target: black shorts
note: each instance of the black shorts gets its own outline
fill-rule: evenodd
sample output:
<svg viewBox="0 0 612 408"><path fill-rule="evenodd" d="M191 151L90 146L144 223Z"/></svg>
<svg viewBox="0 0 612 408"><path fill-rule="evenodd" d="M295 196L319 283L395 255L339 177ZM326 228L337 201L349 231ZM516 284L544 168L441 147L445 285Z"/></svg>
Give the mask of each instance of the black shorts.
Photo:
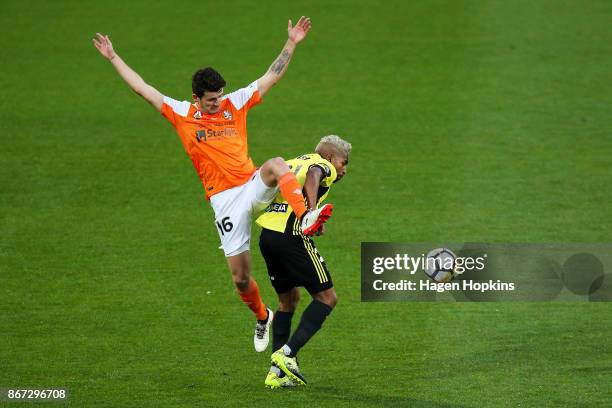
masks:
<svg viewBox="0 0 612 408"><path fill-rule="evenodd" d="M331 277L324 261L310 238L303 236L286 234L266 229L262 229L259 246L266 263L268 272L272 285L277 293L281 294L289 291L295 287L304 287L311 295L333 287Z"/></svg>

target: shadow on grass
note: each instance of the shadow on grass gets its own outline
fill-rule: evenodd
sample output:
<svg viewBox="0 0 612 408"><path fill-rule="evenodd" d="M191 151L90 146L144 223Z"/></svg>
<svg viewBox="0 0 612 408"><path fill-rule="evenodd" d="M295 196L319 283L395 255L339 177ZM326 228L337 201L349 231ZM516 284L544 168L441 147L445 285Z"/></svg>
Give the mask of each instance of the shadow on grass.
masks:
<svg viewBox="0 0 612 408"><path fill-rule="evenodd" d="M404 396L394 396L372 393L357 392L354 390L349 390L336 387L326 386L313 386L307 388L303 387L299 387L295 389L285 389L282 391L288 391L292 393L307 394L309 399L316 401L318 406L332 406L345 405L340 402L345 402L352 406L382 406L405 407L450 408L462 407L467 408L472 406L455 403L444 403L426 400L417 399Z"/></svg>

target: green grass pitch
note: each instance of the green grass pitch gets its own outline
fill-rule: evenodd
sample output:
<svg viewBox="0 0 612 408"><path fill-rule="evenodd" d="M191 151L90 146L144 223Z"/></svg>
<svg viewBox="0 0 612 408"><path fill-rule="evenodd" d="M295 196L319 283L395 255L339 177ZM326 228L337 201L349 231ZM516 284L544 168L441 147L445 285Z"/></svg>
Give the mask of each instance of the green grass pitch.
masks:
<svg viewBox="0 0 612 408"><path fill-rule="evenodd" d="M326 2L99 2L22 0L2 4L0 47L0 387L65 387L71 391L68 407L298 406L523 407L610 406L612 362L610 304L564 303L389 303L360 303L359 250L361 241L430 242L610 242L612 238L612 81L612 3L604 0ZM319 137L334 132L354 143L347 176L329 195L336 212L318 246L330 266L340 302L317 336L300 353L301 366L310 386L292 391L263 389L270 354L252 351L252 317L235 294L201 185L171 126L129 90L90 43L95 31L108 33L121 56L149 82L174 99L190 99L190 75L201 66L212 65L225 75L231 90L245 85L265 72L284 44L287 18L312 17L313 31L299 48L284 78L249 115L250 152L257 164L273 156L293 157L312 150ZM254 250L254 272L267 302L276 305L259 252Z"/></svg>

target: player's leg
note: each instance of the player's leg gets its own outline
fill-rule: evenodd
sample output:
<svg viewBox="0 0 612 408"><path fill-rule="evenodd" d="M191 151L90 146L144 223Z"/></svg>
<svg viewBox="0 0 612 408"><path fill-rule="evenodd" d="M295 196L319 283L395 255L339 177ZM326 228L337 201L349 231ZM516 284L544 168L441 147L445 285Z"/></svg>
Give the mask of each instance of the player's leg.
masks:
<svg viewBox="0 0 612 408"><path fill-rule="evenodd" d="M266 307L262 300L257 282L251 276L251 264L250 251L245 251L236 255L227 257L227 261L232 275L233 282L241 299L254 314L257 320L254 337L254 346L256 351L260 352L264 351L269 343L269 332L273 319L273 314L271 310Z"/></svg>
<svg viewBox="0 0 612 408"><path fill-rule="evenodd" d="M250 237L251 231L251 203L243 198L249 187L245 184L222 192L211 197L211 202L215 215L215 222L232 277L233 282L241 299L254 314L257 320L254 338L254 346L257 351L264 351L269 341L269 330L273 316L271 310L267 309L261 298L257 283L251 277Z"/></svg>
<svg viewBox="0 0 612 408"><path fill-rule="evenodd" d="M272 284L279 298L279 307L274 316L272 329L274 349L280 348L288 339L290 334L292 317L299 301L299 290L295 288L290 276L287 272L284 266L284 254L286 250L291 251L290 247L286 247L287 242L283 234L275 231L271 231L264 228L261 233L259 243L260 249L266 263L268 273ZM291 387L296 385L276 364L272 363L265 380L265 385L270 388Z"/></svg>
<svg viewBox="0 0 612 408"><path fill-rule="evenodd" d="M278 294L279 304L278 310L275 312L272 329L273 339L273 350L276 350L283 346L288 340L290 335L292 319L300 297L299 289L294 287L290 291ZM265 384L268 388L291 387L297 385L277 366L273 363L266 377Z"/></svg>
<svg viewBox="0 0 612 408"><path fill-rule="evenodd" d="M322 327L323 323L336 305L337 301L337 296L332 283L330 274L322 257L316 248L312 239L308 238L302 238L303 249L307 256L302 256L303 260L300 264L301 276L304 286L312 296L313 300L306 308L303 313L299 324L291 337L283 347L283 352L290 357L295 357L299 351L317 332Z"/></svg>
<svg viewBox="0 0 612 408"><path fill-rule="evenodd" d="M279 303L279 307L275 314L272 328L273 338L273 350L277 350L283 346L288 341L291 331L291 325L293 316L299 302L300 297L298 288L295 287L287 292L278 294Z"/></svg>
<svg viewBox="0 0 612 408"><path fill-rule="evenodd" d="M235 255L227 257L227 261L232 275L232 279L239 295L243 301L255 315L257 320L254 337L254 346L256 351L260 352L264 351L269 343L269 332L273 319L273 314L271 310L266 307L262 300L257 282L251 276L251 266L250 251L245 251Z"/></svg>
<svg viewBox="0 0 612 408"><path fill-rule="evenodd" d="M294 333L283 348L284 353L291 357L296 356L300 349L319 331L327 317L331 313L337 302L337 296L334 287L312 294L313 300L306 308L303 313L299 324Z"/></svg>
<svg viewBox="0 0 612 408"><path fill-rule="evenodd" d="M267 160L259 169L261 179L266 186L271 187L278 187L284 197L292 208L298 218L301 218L306 211L305 199L303 195L301 186L285 161L281 157L278 157Z"/></svg>
<svg viewBox="0 0 612 408"><path fill-rule="evenodd" d="M300 293L298 288L294 287L289 291L278 295L279 303L279 311L288 312L293 313L297 307L299 303L300 297Z"/></svg>
<svg viewBox="0 0 612 408"><path fill-rule="evenodd" d="M292 318L296 307L299 301L299 291L295 286L285 266L285 257L286 253L292 251L291 242L284 238L284 234L264 228L261 232L259 242L260 250L266 264L266 268L272 285L279 299L279 309L275 312L272 327L272 333L274 350L281 347L287 340L290 334Z"/></svg>
<svg viewBox="0 0 612 408"><path fill-rule="evenodd" d="M286 238L287 242L291 242L293 246L291 251L283 251L286 255L284 267L289 270L295 282L299 282L299 286L304 286L313 296L313 300L305 310L298 327L288 341L279 349L274 352L271 359L280 368L295 382L305 385L306 381L300 372L296 357L297 353L314 335L320 328L335 304L336 297L331 278L323 259L309 237L298 237L292 238ZM320 299L324 300L328 303L323 303Z"/></svg>
<svg viewBox="0 0 612 408"><path fill-rule="evenodd" d="M331 312L337 301L337 297L333 288L330 288L318 293L313 294L313 300L304 311L299 324L292 336L283 346L275 351L271 358L273 363L281 369L294 382L301 384L306 384L306 380L301 373L297 360L297 354L302 347L319 331L327 317ZM319 299L325 300L325 303Z"/></svg>
<svg viewBox="0 0 612 408"><path fill-rule="evenodd" d="M320 208L307 211L306 205L301 186L284 159L277 157L265 162L259 170L260 177L264 184L271 188L278 186L283 196L292 208L298 219L300 219L302 231L305 235L312 236L319 230L320 226L324 223L331 217L333 208L332 204L325 204Z"/></svg>
<svg viewBox="0 0 612 408"><path fill-rule="evenodd" d="M332 310L336 305L338 300L337 295L333 287L326 290L316 293L311 294L313 299L325 304Z"/></svg>
<svg viewBox="0 0 612 408"><path fill-rule="evenodd" d="M267 309L262 300L260 295L258 286L255 280L251 278L251 262L250 251L245 251L241 253L233 256L226 257L232 275L232 279L239 295L243 301L255 315L258 320L266 320L268 315Z"/></svg>

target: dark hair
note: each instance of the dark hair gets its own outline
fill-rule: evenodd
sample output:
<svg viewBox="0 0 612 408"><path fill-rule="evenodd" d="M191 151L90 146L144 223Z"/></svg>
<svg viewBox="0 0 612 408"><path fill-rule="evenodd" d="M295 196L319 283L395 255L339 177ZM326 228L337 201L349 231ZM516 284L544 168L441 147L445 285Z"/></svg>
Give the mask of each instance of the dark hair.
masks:
<svg viewBox="0 0 612 408"><path fill-rule="evenodd" d="M195 72L192 78L192 91L199 99L203 96L206 91L213 92L217 92L226 85L226 83L222 76L214 69L210 67L206 67L208 68L201 69Z"/></svg>

